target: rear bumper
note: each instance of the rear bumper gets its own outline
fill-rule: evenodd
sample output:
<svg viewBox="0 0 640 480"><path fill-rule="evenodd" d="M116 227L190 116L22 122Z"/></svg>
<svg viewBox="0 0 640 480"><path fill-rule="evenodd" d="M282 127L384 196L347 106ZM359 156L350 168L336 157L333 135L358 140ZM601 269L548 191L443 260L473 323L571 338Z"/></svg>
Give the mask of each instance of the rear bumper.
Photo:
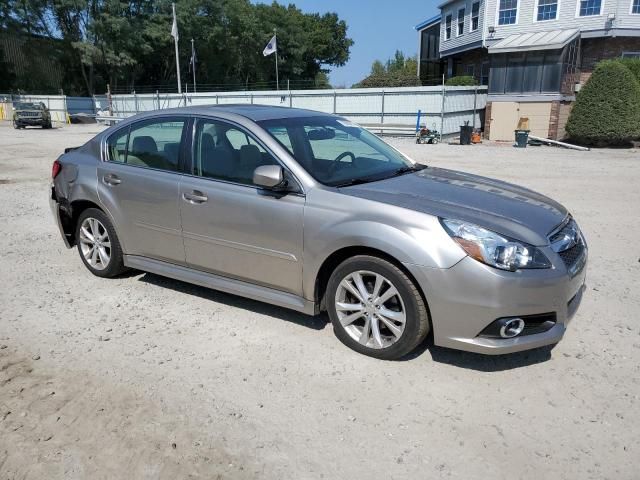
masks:
<svg viewBox="0 0 640 480"><path fill-rule="evenodd" d="M49 202L52 213L56 224L64 242L67 248L71 248L71 245L64 230L62 223L62 214L59 202L58 203L53 185L52 185L49 192Z"/></svg>
<svg viewBox="0 0 640 480"><path fill-rule="evenodd" d="M415 277L425 293L431 316L435 345L479 353L496 355L521 351L559 343L562 338L570 321L580 305L585 287L586 263L574 277L570 277L562 263L548 269L509 272L495 269L467 257L449 269L432 269L405 264ZM500 318L542 314L555 311L557 324L545 332L508 338L486 338L478 335L490 324Z"/></svg>

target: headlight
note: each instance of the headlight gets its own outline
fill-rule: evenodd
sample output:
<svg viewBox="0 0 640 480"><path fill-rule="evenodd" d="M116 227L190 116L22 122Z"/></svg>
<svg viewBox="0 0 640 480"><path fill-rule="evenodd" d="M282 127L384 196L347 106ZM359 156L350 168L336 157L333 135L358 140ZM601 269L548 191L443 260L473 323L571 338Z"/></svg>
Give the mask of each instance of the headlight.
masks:
<svg viewBox="0 0 640 480"><path fill-rule="evenodd" d="M457 220L441 219L442 224L453 240L457 242L469 256L485 264L504 270L515 271L519 269L528 269L551 268L551 263L541 251L535 247L518 241L506 238L496 233L473 224Z"/></svg>

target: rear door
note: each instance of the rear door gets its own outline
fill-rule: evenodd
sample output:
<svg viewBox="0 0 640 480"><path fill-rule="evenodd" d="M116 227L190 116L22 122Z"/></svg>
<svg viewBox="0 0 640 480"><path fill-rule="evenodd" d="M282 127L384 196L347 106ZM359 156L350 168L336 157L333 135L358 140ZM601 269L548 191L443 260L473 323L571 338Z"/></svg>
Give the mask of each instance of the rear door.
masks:
<svg viewBox="0 0 640 480"><path fill-rule="evenodd" d="M303 213L305 198L302 192L276 195L253 184L253 172L259 165L280 164L251 134L240 127L218 120L198 119L195 126L192 154L193 160L181 182L180 205L187 263L194 268L300 295L302 288Z"/></svg>
<svg viewBox="0 0 640 480"><path fill-rule="evenodd" d="M115 132L107 140L105 161L100 163L98 170L98 190L101 201L107 208L112 217L125 254L147 257L184 265L185 259L180 220L179 201L179 181L181 174L181 146L189 119L182 117L160 117L135 123Z"/></svg>

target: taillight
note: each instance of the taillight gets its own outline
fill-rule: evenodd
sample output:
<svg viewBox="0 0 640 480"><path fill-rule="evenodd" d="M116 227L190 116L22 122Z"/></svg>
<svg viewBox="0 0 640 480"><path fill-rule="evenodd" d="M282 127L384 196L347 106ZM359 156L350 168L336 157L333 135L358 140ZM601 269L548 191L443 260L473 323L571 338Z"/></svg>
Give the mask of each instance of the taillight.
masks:
<svg viewBox="0 0 640 480"><path fill-rule="evenodd" d="M62 167L61 163L57 160L56 159L53 163L52 168L52 179L55 179L60 172L62 168Z"/></svg>

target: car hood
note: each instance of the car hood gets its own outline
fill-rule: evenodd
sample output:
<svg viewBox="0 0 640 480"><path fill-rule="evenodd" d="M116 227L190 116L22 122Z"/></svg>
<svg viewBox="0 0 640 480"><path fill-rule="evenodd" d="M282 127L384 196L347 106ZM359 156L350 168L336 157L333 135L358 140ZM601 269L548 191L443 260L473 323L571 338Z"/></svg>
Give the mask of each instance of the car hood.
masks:
<svg viewBox="0 0 640 480"><path fill-rule="evenodd" d="M562 205L547 197L523 187L484 177L445 169L428 167L418 172L360 185L340 188L340 193L422 212L440 217L468 221L506 236L523 241L536 246L547 245L549 233L564 220L568 213Z"/></svg>

